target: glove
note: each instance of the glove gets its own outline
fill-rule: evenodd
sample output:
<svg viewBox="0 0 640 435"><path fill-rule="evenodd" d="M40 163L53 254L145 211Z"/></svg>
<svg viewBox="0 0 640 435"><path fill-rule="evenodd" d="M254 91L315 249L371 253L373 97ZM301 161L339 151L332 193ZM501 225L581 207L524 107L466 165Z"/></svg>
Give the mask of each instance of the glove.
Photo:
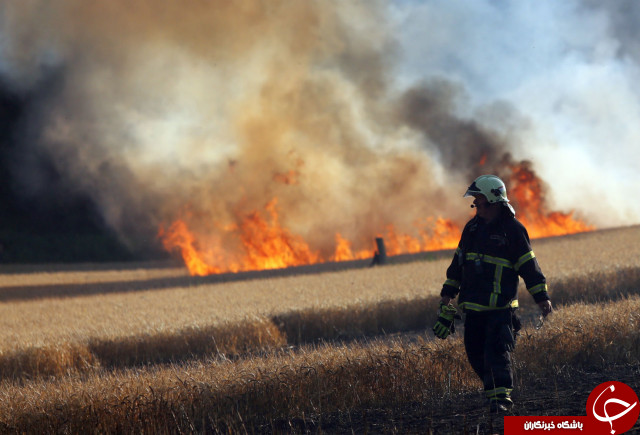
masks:
<svg viewBox="0 0 640 435"><path fill-rule="evenodd" d="M450 333L455 333L455 324L454 319L458 319L462 318L457 314L456 308L451 305L445 305L441 301L439 311L439 316L436 323L433 328L435 336L441 339L446 339Z"/></svg>

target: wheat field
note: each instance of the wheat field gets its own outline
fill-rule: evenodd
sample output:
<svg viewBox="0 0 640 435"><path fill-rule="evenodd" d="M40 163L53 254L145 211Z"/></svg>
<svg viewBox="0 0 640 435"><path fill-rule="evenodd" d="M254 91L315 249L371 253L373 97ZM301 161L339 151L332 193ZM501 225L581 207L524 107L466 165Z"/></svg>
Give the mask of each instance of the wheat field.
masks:
<svg viewBox="0 0 640 435"><path fill-rule="evenodd" d="M394 409L416 403L423 409L436 408L446 401L478 393L480 386L468 366L459 334L444 342L433 341L428 329L435 320L438 295L452 253L444 253L386 266L298 272L200 279L189 277L183 268L156 264L82 265L75 267L3 267L0 283L0 428L8 432L68 433L87 432L262 432L322 429L322 421L373 408ZM534 250L548 281L557 310L539 332L528 323L515 356L517 373L547 376L563 367L603 367L610 364L637 367L640 356L639 315L640 309L640 227L636 226L533 241ZM525 317L536 312L530 297L521 289L521 310ZM522 390L532 387L523 380Z"/></svg>

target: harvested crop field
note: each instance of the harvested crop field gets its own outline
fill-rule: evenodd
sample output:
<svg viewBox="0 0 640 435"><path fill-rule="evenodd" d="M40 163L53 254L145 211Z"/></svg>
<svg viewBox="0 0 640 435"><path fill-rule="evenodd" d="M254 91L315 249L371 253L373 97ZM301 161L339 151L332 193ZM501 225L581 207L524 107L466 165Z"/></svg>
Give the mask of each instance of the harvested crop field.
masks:
<svg viewBox="0 0 640 435"><path fill-rule="evenodd" d="M499 432L503 421L486 415L479 382L468 366L459 334L443 342L433 340L430 328L435 320L438 295L451 255L451 251L393 258L383 267L368 267L368 262L329 264L287 270L191 278L181 266L152 264L79 265L75 267L3 267L0 285L0 402L0 428L7 432L210 432L411 432L446 431L480 433ZM547 277L556 311L539 331L532 327L536 308L523 288L520 295L522 316L528 320L514 356L517 386L515 415L585 415L586 396L604 380L620 380L640 392L640 227L636 226L533 241L534 250Z"/></svg>

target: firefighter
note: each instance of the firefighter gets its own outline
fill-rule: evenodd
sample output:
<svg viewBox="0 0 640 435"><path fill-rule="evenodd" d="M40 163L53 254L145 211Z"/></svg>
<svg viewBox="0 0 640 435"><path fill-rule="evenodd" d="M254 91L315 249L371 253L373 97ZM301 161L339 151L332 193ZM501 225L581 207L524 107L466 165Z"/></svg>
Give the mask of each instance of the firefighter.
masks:
<svg viewBox="0 0 640 435"><path fill-rule="evenodd" d="M510 354L514 348L517 335L521 325L516 313L518 305L517 292L519 277L523 278L527 289L545 316L552 312L552 305L548 296L546 280L534 255L526 229L515 217L515 212L508 199L505 185L501 179L494 175L481 175L469 187L463 197L474 197L472 208L476 208L476 215L466 224L452 262L446 273L446 280L441 291L439 316L433 331L438 338L445 339L453 329L457 310L450 302L458 296L458 306L465 313L464 328L464 342L466 354L473 369L482 381L491 412L507 412L512 406L511 393L513 389L513 377Z"/></svg>

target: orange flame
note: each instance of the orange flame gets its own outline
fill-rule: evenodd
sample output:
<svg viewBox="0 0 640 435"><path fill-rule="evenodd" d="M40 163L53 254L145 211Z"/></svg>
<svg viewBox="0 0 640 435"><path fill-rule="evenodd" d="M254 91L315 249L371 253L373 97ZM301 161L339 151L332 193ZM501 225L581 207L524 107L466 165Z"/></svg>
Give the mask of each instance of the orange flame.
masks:
<svg viewBox="0 0 640 435"><path fill-rule="evenodd" d="M191 274L199 276L229 272L273 269L320 262L319 253L313 252L301 237L292 234L280 225L277 210L277 199L273 199L264 208L271 219L267 220L259 213L254 211L246 216L240 223L225 227L222 231L233 236L241 244L243 252L240 258L222 247L221 237L215 238L210 235L196 236L183 220L177 220L168 229L160 228L159 235L167 251L178 250Z"/></svg>
<svg viewBox="0 0 640 435"><path fill-rule="evenodd" d="M487 154L483 154L478 164L480 166L484 166L486 164L487 158Z"/></svg>
<svg viewBox="0 0 640 435"><path fill-rule="evenodd" d="M223 227L218 226L215 231L193 231L183 219L176 220L165 230L162 226L158 234L168 251L179 251L191 275L205 275L243 271L272 269L319 263L327 261L345 261L372 258L375 253L373 233L370 239L370 246L354 250L353 242L336 233L334 254L324 256L313 250L301 236L292 233L280 225L276 197L265 206L264 212L254 211L239 218L237 223ZM511 173L507 176L509 197L517 212L517 217L527 228L532 238L569 234L594 230L595 228L574 217L573 212L548 211L543 183L535 174L527 162L507 165ZM414 225L416 235L401 233L392 225L386 226L383 232L374 236L383 237L388 255L393 255L456 248L461 234L461 227L450 220L439 217L424 219ZM288 172L286 177L277 174L279 182L295 182L296 172ZM228 248L230 239L236 248Z"/></svg>
<svg viewBox="0 0 640 435"><path fill-rule="evenodd" d="M318 263L319 255L313 252L301 237L291 234L285 229L280 226L276 207L278 199L273 199L265 207L271 218L270 222L265 221L259 213L253 212L235 229L238 233L246 252L245 261L242 270L259 270L281 268L304 264Z"/></svg>
<svg viewBox="0 0 640 435"><path fill-rule="evenodd" d="M511 175L510 179L511 185L508 190L510 199L517 211L517 217L524 224L532 238L537 238L570 234L595 230L594 226L590 225L579 219L575 218L573 212L564 213L556 211L549 211L545 199L545 190L541 179L537 177L526 161L518 164L510 165Z"/></svg>
<svg viewBox="0 0 640 435"><path fill-rule="evenodd" d="M280 225L276 197L264 207L269 219L265 219L262 213L255 211L243 217L239 223L218 229L224 233L215 237L197 234L189 228L185 220L177 220L166 229L161 227L159 234L167 251L179 251L191 275L204 275L254 270L264 270L319 263L327 261L345 261L372 258L376 252L373 247L361 249L354 251L351 242L338 233L335 234L335 249L332 255L325 257L312 250L302 237L291 233ZM460 229L451 221L440 218L425 220L415 226L421 236L415 237L398 233L392 224L387 226L385 236L388 254L393 255L439 249L453 248L457 245L460 235ZM241 247L241 254L227 252L223 249L221 239L230 235Z"/></svg>
<svg viewBox="0 0 640 435"><path fill-rule="evenodd" d="M357 252L353 253L350 241L344 238L340 233L336 233L335 238L336 242L336 246L334 254L331 258L331 261L346 261L358 259L364 259L373 257L376 251L372 249L364 249Z"/></svg>
<svg viewBox="0 0 640 435"><path fill-rule="evenodd" d="M161 226L159 235L163 242L164 247L169 251L176 249L180 250L184 261L191 275L205 276L206 275L223 273L223 269L209 264L207 257L211 258L211 251L205 252L200 249L193 234L189 230L186 223L181 220L176 220L166 231Z"/></svg>

